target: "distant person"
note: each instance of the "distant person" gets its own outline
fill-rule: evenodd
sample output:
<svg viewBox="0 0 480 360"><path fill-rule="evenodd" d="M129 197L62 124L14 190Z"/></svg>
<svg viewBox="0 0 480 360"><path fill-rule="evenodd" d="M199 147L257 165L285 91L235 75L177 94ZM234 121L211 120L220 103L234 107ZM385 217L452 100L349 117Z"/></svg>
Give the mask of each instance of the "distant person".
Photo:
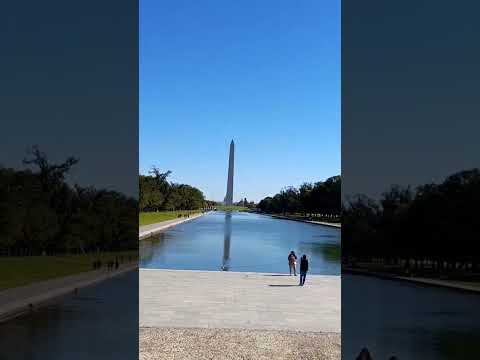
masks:
<svg viewBox="0 0 480 360"><path fill-rule="evenodd" d="M372 358L367 348L363 348L359 354L356 358L356 360L372 360Z"/></svg>
<svg viewBox="0 0 480 360"><path fill-rule="evenodd" d="M292 268L295 276L296 276L296 266L297 256L296 256L294 251L291 251L289 255L288 254L288 258L290 277L292 274Z"/></svg>
<svg viewBox="0 0 480 360"><path fill-rule="evenodd" d="M303 286L305 282L306 275L308 271L308 261L306 255L304 254L301 259L300 264L300 286Z"/></svg>

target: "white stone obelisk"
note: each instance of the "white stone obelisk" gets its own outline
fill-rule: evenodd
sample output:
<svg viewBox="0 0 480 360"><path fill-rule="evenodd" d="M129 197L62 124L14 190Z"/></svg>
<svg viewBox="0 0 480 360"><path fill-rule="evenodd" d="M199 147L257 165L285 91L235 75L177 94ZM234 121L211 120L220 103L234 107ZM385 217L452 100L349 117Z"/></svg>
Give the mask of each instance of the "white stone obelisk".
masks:
<svg viewBox="0 0 480 360"><path fill-rule="evenodd" d="M233 203L233 187L234 165L234 141L232 140L230 144L229 160L228 175L227 186L227 190L225 198L225 205L232 205Z"/></svg>

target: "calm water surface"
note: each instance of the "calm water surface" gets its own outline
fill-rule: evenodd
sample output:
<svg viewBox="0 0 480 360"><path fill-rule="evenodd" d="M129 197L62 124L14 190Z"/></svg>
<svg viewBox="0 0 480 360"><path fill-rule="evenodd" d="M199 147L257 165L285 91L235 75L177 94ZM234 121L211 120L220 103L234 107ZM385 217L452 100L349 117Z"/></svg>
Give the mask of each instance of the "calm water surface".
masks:
<svg viewBox="0 0 480 360"><path fill-rule="evenodd" d="M342 299L349 299L342 302L342 359L354 359L362 347L367 346L372 352L375 359L385 359L394 354L400 359L444 360L477 359L480 352L480 295L355 275L342 275ZM310 258L311 273L320 274L340 274L340 233L338 229L285 220L274 219L261 215L237 213L229 214L217 212L178 226L151 240L141 242L141 266L147 268L193 269L216 270L278 272L287 272L286 257L291 249ZM78 295L66 297L59 303L40 310L30 315L0 324L0 360L47 359L59 360L70 359L138 359L138 272L134 271L119 277L82 290Z"/></svg>
<svg viewBox="0 0 480 360"><path fill-rule="evenodd" d="M340 275L340 230L336 228L309 224L295 221L275 219L265 215L237 212L212 212L197 219L178 225L163 233L150 239L140 241L140 268L155 268L201 270L247 271L264 272L288 272L287 256L293 249L298 256L306 254L309 259L309 272L313 274Z"/></svg>
<svg viewBox="0 0 480 360"><path fill-rule="evenodd" d="M342 299L350 299L342 302L342 359L354 359L362 347L366 346L372 353L373 359L386 359L395 354L399 359L448 360L480 359L480 295L441 288L421 286L408 283L355 275L342 274Z"/></svg>
<svg viewBox="0 0 480 360"><path fill-rule="evenodd" d="M41 309L29 315L0 324L0 360L67 360L100 359L105 360L138 359L138 271L131 271L117 277L94 286L81 289L78 294L65 297L61 302Z"/></svg>

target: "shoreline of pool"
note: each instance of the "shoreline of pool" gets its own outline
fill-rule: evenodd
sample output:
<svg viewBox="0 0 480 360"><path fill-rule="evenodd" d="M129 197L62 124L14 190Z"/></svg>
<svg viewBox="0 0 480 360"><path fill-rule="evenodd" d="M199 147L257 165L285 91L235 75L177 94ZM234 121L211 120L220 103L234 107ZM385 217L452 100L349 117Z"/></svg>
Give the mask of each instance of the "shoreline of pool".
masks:
<svg viewBox="0 0 480 360"><path fill-rule="evenodd" d="M309 220L297 218L290 217L282 215L268 214L264 214L262 215L267 215L272 217L274 218L288 220L296 221L310 224L327 226L336 228L341 229L341 224L333 223L318 221Z"/></svg>
<svg viewBox="0 0 480 360"><path fill-rule="evenodd" d="M421 278L409 277L387 274L388 273L374 272L370 271L361 269L349 268L342 268L342 273L350 274L355 275L360 275L384 279L394 281L405 282L422 286L429 287L434 287L448 289L458 291L480 294L480 283L470 284L465 282L461 282L449 280L445 280L426 278Z"/></svg>
<svg viewBox="0 0 480 360"><path fill-rule="evenodd" d="M162 232L170 228L183 223L193 220L210 213L210 212L201 213L192 215L186 218L181 218L170 220L168 220L157 223L146 225L139 227L139 240L143 240L153 236Z"/></svg>
<svg viewBox="0 0 480 360"><path fill-rule="evenodd" d="M5 322L24 315L55 302L61 298L69 294L75 294L81 289L103 282L128 272L138 269L138 262L121 266L116 270L96 270L43 281L0 291L0 323Z"/></svg>

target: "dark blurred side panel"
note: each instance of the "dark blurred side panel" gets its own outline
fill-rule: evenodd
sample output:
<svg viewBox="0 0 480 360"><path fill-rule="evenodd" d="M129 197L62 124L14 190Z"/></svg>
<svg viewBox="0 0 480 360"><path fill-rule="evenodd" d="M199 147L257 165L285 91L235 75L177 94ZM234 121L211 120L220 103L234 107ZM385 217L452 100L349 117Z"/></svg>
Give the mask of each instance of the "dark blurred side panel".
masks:
<svg viewBox="0 0 480 360"><path fill-rule="evenodd" d="M345 0L342 5L342 194L344 207L342 237L342 359L354 359L363 351L364 358L385 359L395 355L398 359L460 359L477 358L480 354L480 265L478 214L477 208L480 201L480 144L478 137L480 130L480 98L478 90L480 82L480 46L479 3L474 1L361 1Z"/></svg>
<svg viewBox="0 0 480 360"><path fill-rule="evenodd" d="M138 71L138 1L51 1L10 1L2 4L0 12L0 40L2 56L0 62L0 350L0 359L138 359L138 353Z"/></svg>

